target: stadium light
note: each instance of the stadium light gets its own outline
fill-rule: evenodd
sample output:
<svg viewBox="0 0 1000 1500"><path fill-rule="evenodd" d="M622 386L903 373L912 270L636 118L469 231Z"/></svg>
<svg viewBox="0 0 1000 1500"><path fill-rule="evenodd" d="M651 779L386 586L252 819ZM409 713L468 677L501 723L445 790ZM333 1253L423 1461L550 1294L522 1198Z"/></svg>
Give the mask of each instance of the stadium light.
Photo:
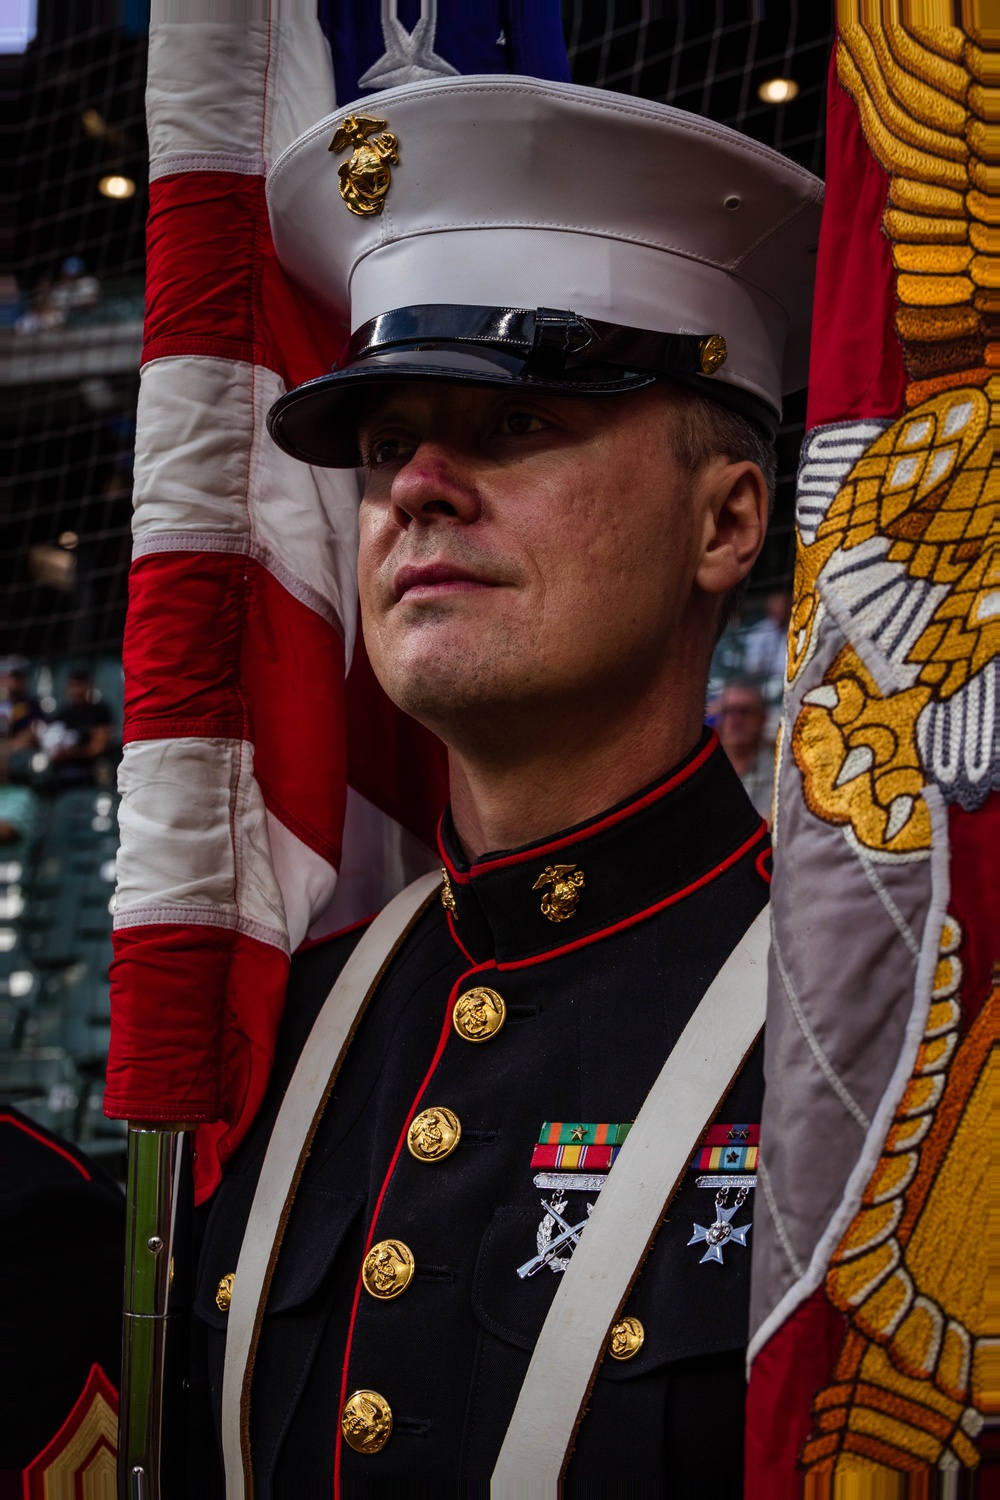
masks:
<svg viewBox="0 0 1000 1500"><path fill-rule="evenodd" d="M782 104L790 101L796 97L799 91L799 86L793 79L777 77L764 81L758 89L758 96L763 102L773 104Z"/></svg>
<svg viewBox="0 0 1000 1500"><path fill-rule="evenodd" d="M117 174L112 174L102 178L98 184L100 193L104 196L112 199L121 200L127 199L133 196L136 190L135 181L125 176Z"/></svg>

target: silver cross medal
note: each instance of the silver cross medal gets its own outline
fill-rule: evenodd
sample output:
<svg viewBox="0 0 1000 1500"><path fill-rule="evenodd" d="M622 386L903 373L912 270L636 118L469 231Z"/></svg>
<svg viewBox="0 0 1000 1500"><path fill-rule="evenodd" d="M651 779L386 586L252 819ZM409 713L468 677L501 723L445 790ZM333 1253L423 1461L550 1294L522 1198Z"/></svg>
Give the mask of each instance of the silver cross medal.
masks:
<svg viewBox="0 0 1000 1500"><path fill-rule="evenodd" d="M723 1247L732 1242L746 1248L746 1237L752 1225L752 1221L740 1226L735 1226L730 1222L745 1201L750 1189L747 1185L740 1185L732 1207L727 1206L729 1187L727 1183L715 1196L716 1219L708 1228L694 1223L692 1236L687 1245L706 1244L707 1248L698 1264L713 1261L723 1264Z"/></svg>

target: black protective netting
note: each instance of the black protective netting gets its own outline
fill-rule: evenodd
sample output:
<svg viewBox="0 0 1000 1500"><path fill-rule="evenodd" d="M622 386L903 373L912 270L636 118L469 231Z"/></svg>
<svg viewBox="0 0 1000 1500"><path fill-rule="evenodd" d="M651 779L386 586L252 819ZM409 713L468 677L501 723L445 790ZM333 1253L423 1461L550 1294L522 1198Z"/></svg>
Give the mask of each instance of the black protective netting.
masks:
<svg viewBox="0 0 1000 1500"><path fill-rule="evenodd" d="M3 652L28 658L83 657L120 649L128 570L132 459L143 299L146 144L143 100L147 41L140 10L117 0L41 0L38 36L24 57L3 59L6 87L14 99L15 206L9 276L4 278L0 362L0 460L10 478L0 517L0 543L5 559ZM101 194L99 183L109 176L136 184L133 196L115 199Z"/></svg>
<svg viewBox="0 0 1000 1500"><path fill-rule="evenodd" d="M127 591L132 451L142 304L145 150L143 95L146 45L141 0L41 0L38 37L23 60L6 61L7 84L16 101L17 202L11 259L16 288L6 283L0 378L0 454L12 479L0 518L0 545L8 562L3 590L6 631L1 651L37 661L115 652L120 645ZM566 0L563 17L573 76L577 82L643 95L707 115L764 141L813 170L822 171L825 74L833 35L831 5L736 3L729 0ZM788 583L792 561L792 493L805 406L802 395L791 398L779 440L779 491L771 534L752 581L757 594ZM760 101L758 87L773 76L795 79L798 97L778 106ZM136 182L135 196L120 201L101 196L97 184L110 174ZM96 282L96 299L79 295L81 280ZM63 267L75 257L84 266L68 277Z"/></svg>

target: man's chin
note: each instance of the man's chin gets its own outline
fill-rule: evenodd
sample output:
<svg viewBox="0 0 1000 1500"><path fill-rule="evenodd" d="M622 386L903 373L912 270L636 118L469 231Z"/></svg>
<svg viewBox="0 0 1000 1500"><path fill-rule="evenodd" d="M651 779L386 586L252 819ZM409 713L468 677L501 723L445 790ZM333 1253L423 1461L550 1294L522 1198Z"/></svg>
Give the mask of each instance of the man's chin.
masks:
<svg viewBox="0 0 1000 1500"><path fill-rule="evenodd" d="M395 704L451 744L470 734L477 738L484 723L496 728L509 716L524 687L523 674L507 672L495 657L485 659L470 652L468 634L450 650L446 643L408 640L398 652L386 653L372 665L386 693Z"/></svg>

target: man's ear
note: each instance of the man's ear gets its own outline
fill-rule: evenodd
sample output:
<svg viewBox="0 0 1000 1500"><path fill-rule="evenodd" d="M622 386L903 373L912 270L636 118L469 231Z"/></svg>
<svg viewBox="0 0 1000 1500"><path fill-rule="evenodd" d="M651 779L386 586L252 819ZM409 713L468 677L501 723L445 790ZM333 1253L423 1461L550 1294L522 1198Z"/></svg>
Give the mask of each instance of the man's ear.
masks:
<svg viewBox="0 0 1000 1500"><path fill-rule="evenodd" d="M701 553L695 575L695 583L707 594L722 595L735 588L750 571L762 547L766 530L769 504L767 485L760 467L749 461L732 462L720 457L706 466L697 484L703 517Z"/></svg>

